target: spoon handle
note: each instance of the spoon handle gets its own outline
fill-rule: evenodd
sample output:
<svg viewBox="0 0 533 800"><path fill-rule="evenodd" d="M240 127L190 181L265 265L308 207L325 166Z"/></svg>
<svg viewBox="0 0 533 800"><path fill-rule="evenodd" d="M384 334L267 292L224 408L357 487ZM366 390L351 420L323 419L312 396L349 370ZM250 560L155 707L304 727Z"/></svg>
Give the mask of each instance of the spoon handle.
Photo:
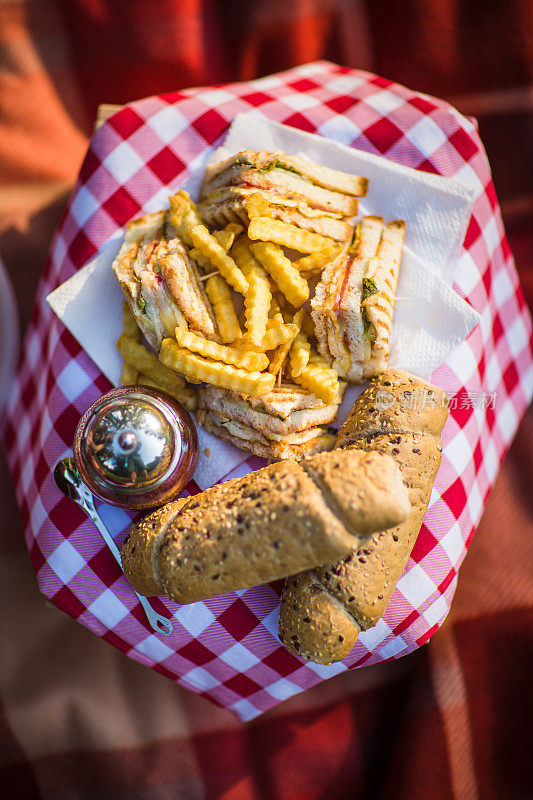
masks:
<svg viewBox="0 0 533 800"><path fill-rule="evenodd" d="M122 569L122 564L119 550L113 539L106 528L94 505L93 496L84 485L81 489L85 510L96 526L102 537L114 556L118 563ZM171 621L154 610L146 598L135 592L136 595L144 610L152 628L155 632L170 636L173 631L173 626Z"/></svg>

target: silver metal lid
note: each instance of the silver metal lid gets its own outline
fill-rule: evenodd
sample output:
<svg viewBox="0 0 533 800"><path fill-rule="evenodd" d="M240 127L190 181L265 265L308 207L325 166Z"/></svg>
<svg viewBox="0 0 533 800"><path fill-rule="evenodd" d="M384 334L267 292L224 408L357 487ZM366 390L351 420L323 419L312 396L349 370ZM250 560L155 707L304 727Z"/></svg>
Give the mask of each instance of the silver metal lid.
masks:
<svg viewBox="0 0 533 800"><path fill-rule="evenodd" d="M197 441L195 428L189 415L178 403L163 393L144 387L123 387L107 393L97 400L83 416L76 431L75 457L78 468L84 480L95 494L110 502L130 507L149 507L166 502L169 488L179 482L179 489L189 480L196 460Z"/></svg>

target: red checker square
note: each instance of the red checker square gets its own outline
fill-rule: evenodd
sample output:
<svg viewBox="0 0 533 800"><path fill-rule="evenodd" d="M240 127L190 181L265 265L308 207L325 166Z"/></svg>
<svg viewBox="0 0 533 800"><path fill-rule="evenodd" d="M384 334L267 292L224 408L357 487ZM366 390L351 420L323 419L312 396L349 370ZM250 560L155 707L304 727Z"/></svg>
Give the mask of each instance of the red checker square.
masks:
<svg viewBox="0 0 533 800"><path fill-rule="evenodd" d="M474 405L467 391L462 387L455 396L455 406L451 410L452 415L460 427L464 427L472 415L474 410Z"/></svg>
<svg viewBox="0 0 533 800"><path fill-rule="evenodd" d="M105 210L120 227L133 218L139 213L141 207L128 191L123 187L119 187L102 205Z"/></svg>
<svg viewBox="0 0 533 800"><path fill-rule="evenodd" d="M501 240L501 244L503 255L505 259L506 260L510 258L512 254L511 255L511 250L506 236L503 236ZM520 290L521 293L521 287L519 290Z"/></svg>
<svg viewBox="0 0 533 800"><path fill-rule="evenodd" d="M481 229L475 217L476 216L472 216L469 222L464 241L464 246L467 250L474 244L481 234Z"/></svg>
<svg viewBox="0 0 533 800"><path fill-rule="evenodd" d="M88 561L89 566L102 582L107 586L111 586L122 575L122 571L109 549L105 546Z"/></svg>
<svg viewBox="0 0 533 800"><path fill-rule="evenodd" d="M296 113L283 120L283 124L291 126L312 133L316 131L316 126L311 123L306 117L299 113Z"/></svg>
<svg viewBox="0 0 533 800"><path fill-rule="evenodd" d="M115 129L120 136L124 139L126 139L130 136L139 128L144 124L144 120L130 107L126 107L109 119L108 124Z"/></svg>
<svg viewBox="0 0 533 800"><path fill-rule="evenodd" d="M184 171L185 165L169 147L165 147L146 164L163 184L168 184L175 178Z"/></svg>
<svg viewBox="0 0 533 800"><path fill-rule="evenodd" d="M465 161L469 161L472 157L472 156L478 152L478 147L470 136L461 128L449 137L449 141Z"/></svg>
<svg viewBox="0 0 533 800"><path fill-rule="evenodd" d="M248 94L242 95L240 99L244 100L252 106L257 107L271 101L272 97L262 92L254 92Z"/></svg>
<svg viewBox="0 0 533 800"><path fill-rule="evenodd" d="M113 388L111 381L101 372L95 379L94 383L97 389L102 393L104 393Z"/></svg>
<svg viewBox="0 0 533 800"><path fill-rule="evenodd" d="M306 78L301 79L287 85L299 92L304 92L313 89L319 88L318 84Z"/></svg>
<svg viewBox="0 0 533 800"><path fill-rule="evenodd" d="M233 636L236 640L240 641L254 629L259 623L257 617L253 614L242 600L239 598L234 602L218 617L218 623L223 626L228 633Z"/></svg>
<svg viewBox="0 0 533 800"><path fill-rule="evenodd" d="M262 687L252 680L243 674L238 674L223 683L223 685L242 697L246 697L261 690Z"/></svg>
<svg viewBox="0 0 533 800"><path fill-rule="evenodd" d="M216 656L200 642L196 640L193 640L177 651L180 655L187 659L195 665L200 666L213 660Z"/></svg>
<svg viewBox="0 0 533 800"><path fill-rule="evenodd" d="M457 478L453 484L442 494L442 498L447 504L451 512L455 516L462 512L467 502L467 494L463 483L460 478Z"/></svg>
<svg viewBox="0 0 533 800"><path fill-rule="evenodd" d="M107 632L101 635L101 638L113 645L122 651L122 652L127 653L131 650L131 646L120 637L116 635L113 631L108 630Z"/></svg>
<svg viewBox="0 0 533 800"><path fill-rule="evenodd" d="M419 616L419 612L416 610L414 610L406 617L392 630L395 635L399 635L409 628L412 623L416 621Z"/></svg>
<svg viewBox="0 0 533 800"><path fill-rule="evenodd" d="M493 210L497 208L498 203L494 185L492 178L485 187L485 193L488 200Z"/></svg>
<svg viewBox="0 0 533 800"><path fill-rule="evenodd" d="M475 468L476 474L479 470L483 460L483 452L481 446L481 441L478 442L473 452L473 460ZM486 410L489 411L490 409Z"/></svg>
<svg viewBox="0 0 533 800"><path fill-rule="evenodd" d="M366 137L374 146L379 152L384 153L390 149L403 135L401 130L387 118L383 117L367 128L363 132Z"/></svg>
<svg viewBox="0 0 533 800"><path fill-rule="evenodd" d="M497 345L501 338L504 333L504 328L499 314L495 313L493 320L492 329L492 333L494 341Z"/></svg>
<svg viewBox="0 0 533 800"><path fill-rule="evenodd" d="M375 76L373 79L369 80L369 83L377 86L382 88L386 88L392 85L394 83L393 82L387 79L383 78L379 76Z"/></svg>
<svg viewBox="0 0 533 800"><path fill-rule="evenodd" d="M6 419L3 434L6 451L10 451L14 445L15 439L15 431L14 427L9 419Z"/></svg>
<svg viewBox="0 0 533 800"><path fill-rule="evenodd" d="M35 396L36 390L35 382L31 376L29 376L27 381L21 391L21 400L24 407L26 408L30 407L32 403Z"/></svg>
<svg viewBox="0 0 533 800"><path fill-rule="evenodd" d="M335 112L341 114L346 112L350 108L361 101L348 95L342 95L325 102L325 105Z"/></svg>
<svg viewBox="0 0 533 800"><path fill-rule="evenodd" d="M65 444L71 448L76 427L80 418L80 414L73 405L68 405L58 417L54 424L54 428Z"/></svg>
<svg viewBox="0 0 533 800"><path fill-rule="evenodd" d="M444 594L444 593L456 575L456 571L453 567L446 576L438 587L440 594Z"/></svg>
<svg viewBox="0 0 533 800"><path fill-rule="evenodd" d="M66 497L62 497L49 513L49 517L55 526L62 534L66 539L76 530L80 527L87 518L85 512L78 506Z"/></svg>
<svg viewBox="0 0 533 800"><path fill-rule="evenodd" d="M424 98L416 96L412 98L408 101L410 105L416 108L425 114L429 114L431 111L435 110L437 106L435 104Z"/></svg>
<svg viewBox="0 0 533 800"><path fill-rule="evenodd" d="M280 646L269 655L263 659L263 663L279 674L284 677L294 672L302 666L301 662L285 648Z"/></svg>
<svg viewBox="0 0 533 800"><path fill-rule="evenodd" d="M210 109L196 119L192 123L192 127L205 139L207 143L212 144L227 128L229 124L227 120L219 113L214 109Z"/></svg>
<svg viewBox="0 0 533 800"><path fill-rule="evenodd" d="M29 551L30 558L33 566L36 573L38 573L42 567L46 563L46 559L43 554L36 539L34 540Z"/></svg>
<svg viewBox="0 0 533 800"><path fill-rule="evenodd" d="M51 599L54 604L60 609L75 619L79 619L78 618L86 608L67 586L63 586Z"/></svg>
<svg viewBox="0 0 533 800"><path fill-rule="evenodd" d="M439 625L435 624L418 639L417 638L416 643L419 647L428 642L433 635L439 629Z"/></svg>
<svg viewBox="0 0 533 800"><path fill-rule="evenodd" d="M79 175L80 184L84 184L91 177L100 166L101 162L98 156L94 153L92 149L89 149L82 164ZM60 227L62 227L62 223L64 218L64 214L60 222ZM66 213L66 209L64 213Z"/></svg>
<svg viewBox="0 0 533 800"><path fill-rule="evenodd" d="M39 490L40 490L45 479L50 472L50 470L41 450L35 467L34 474L36 484Z"/></svg>
<svg viewBox="0 0 533 800"><path fill-rule="evenodd" d="M422 525L420 532L416 540L411 556L416 563L420 562L438 543L437 539L431 534L425 525Z"/></svg>
<svg viewBox="0 0 533 800"><path fill-rule="evenodd" d="M70 245L67 252L74 265L79 268L85 264L96 252L96 248L81 229L80 230L75 236Z"/></svg>
<svg viewBox="0 0 533 800"><path fill-rule="evenodd" d="M65 348L68 353L72 358L76 358L82 351L82 348L80 344L74 337L68 329L64 328L60 336L60 342Z"/></svg>
<svg viewBox="0 0 533 800"><path fill-rule="evenodd" d="M507 392L507 394L511 395L520 381L520 377L518 371L516 367L515 362L511 362L508 367L503 374L503 379Z"/></svg>
<svg viewBox="0 0 533 800"><path fill-rule="evenodd" d="M424 159L417 167L418 170L435 174L440 174L438 170L434 165L429 159Z"/></svg>

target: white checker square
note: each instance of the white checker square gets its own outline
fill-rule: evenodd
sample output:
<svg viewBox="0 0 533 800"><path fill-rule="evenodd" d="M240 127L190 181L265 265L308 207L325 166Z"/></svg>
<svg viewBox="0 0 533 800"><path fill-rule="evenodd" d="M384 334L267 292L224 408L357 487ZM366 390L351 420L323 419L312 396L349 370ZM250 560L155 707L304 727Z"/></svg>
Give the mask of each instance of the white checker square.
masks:
<svg viewBox="0 0 533 800"><path fill-rule="evenodd" d="M263 618L262 623L267 630L273 635L276 640L279 640L278 632L279 610L279 606L276 606L268 615Z"/></svg>
<svg viewBox="0 0 533 800"><path fill-rule="evenodd" d="M463 250L457 262L454 272L454 280L465 295L469 296L473 290L477 287L481 279L480 272L468 250Z"/></svg>
<svg viewBox="0 0 533 800"><path fill-rule="evenodd" d="M437 125L431 117L424 116L406 132L406 136L417 148L423 155L430 155L433 153L447 141L447 137L439 125Z"/></svg>
<svg viewBox="0 0 533 800"><path fill-rule="evenodd" d="M280 701L287 699L302 690L300 687L285 678L280 679L264 689L273 697Z"/></svg>
<svg viewBox="0 0 533 800"><path fill-rule="evenodd" d="M491 258L496 249L500 245L501 235L495 216L493 214L483 229L482 234L486 244L489 258Z"/></svg>
<svg viewBox="0 0 533 800"><path fill-rule="evenodd" d="M64 368L57 378L57 385L68 401L72 401L76 398L92 384L92 379L78 363L73 358Z"/></svg>
<svg viewBox="0 0 533 800"><path fill-rule="evenodd" d="M219 680L217 679L201 667L197 667L183 675L183 680L187 681L200 690L205 691L213 688L219 685Z"/></svg>
<svg viewBox="0 0 533 800"><path fill-rule="evenodd" d="M420 607L436 590L437 586L426 573L420 564L413 564L409 570L400 578L397 587L402 594L406 599L415 609Z"/></svg>
<svg viewBox="0 0 533 800"><path fill-rule="evenodd" d="M64 584L69 583L72 579L85 565L85 560L72 545L67 539L61 543L49 557L48 562L49 565Z"/></svg>
<svg viewBox="0 0 533 800"><path fill-rule="evenodd" d="M175 615L178 620L187 630L193 637L197 637L211 624L215 621L215 616L203 602L197 602L183 606L177 611Z"/></svg>
<svg viewBox="0 0 533 800"><path fill-rule="evenodd" d="M496 447L492 439L492 438L488 440L484 455L484 465L489 480L492 484L498 471L500 461ZM508 439L509 431L504 436L506 442ZM499 422L499 415L498 418L498 427L501 429Z"/></svg>
<svg viewBox="0 0 533 800"><path fill-rule="evenodd" d="M405 99L387 90L383 90L365 98L364 104L371 107L383 116L387 116L391 112L405 105Z"/></svg>
<svg viewBox="0 0 533 800"><path fill-rule="evenodd" d="M81 229L99 207L100 203L94 197L87 187L82 185L75 194L70 207L70 212Z"/></svg>
<svg viewBox="0 0 533 800"><path fill-rule="evenodd" d="M208 91L202 92L199 99L205 104L212 107L217 107L224 103L233 101L235 98L234 94L224 89L213 89Z"/></svg>
<svg viewBox="0 0 533 800"><path fill-rule="evenodd" d="M24 415L20 421L17 427L16 434L17 446L18 452L24 452L31 432L29 418L27 415Z"/></svg>
<svg viewBox="0 0 533 800"><path fill-rule="evenodd" d="M340 95L353 93L356 89L364 83L364 80L350 75L345 75L336 77L325 84L325 88Z"/></svg>
<svg viewBox="0 0 533 800"><path fill-rule="evenodd" d="M478 366L476 355L466 341L454 349L447 359L446 363L448 367L458 378L462 385L467 385L475 374L477 372Z"/></svg>
<svg viewBox="0 0 533 800"><path fill-rule="evenodd" d="M362 133L360 127L347 117L342 115L336 115L326 121L319 127L319 131L324 137L329 138L339 143L348 145Z"/></svg>
<svg viewBox="0 0 533 800"><path fill-rule="evenodd" d="M464 550L464 541L461 532L460 526L458 521L455 521L445 535L439 540L439 544L448 557L452 565L456 565Z"/></svg>
<svg viewBox="0 0 533 800"><path fill-rule="evenodd" d="M156 662L159 663L173 655L174 651L166 645L155 635L150 635L143 641L135 645L135 649L147 656Z"/></svg>
<svg viewBox="0 0 533 800"><path fill-rule="evenodd" d="M190 125L189 121L175 106L167 105L150 118L148 124L151 129L155 132L157 136L163 143L167 144L181 134Z"/></svg>
<svg viewBox="0 0 533 800"><path fill-rule="evenodd" d="M316 98L308 94L302 93L288 96L283 98L283 102L295 110L300 111L310 108L310 107L318 105L320 101Z"/></svg>
<svg viewBox="0 0 533 800"><path fill-rule="evenodd" d="M103 162L104 167L108 170L119 183L124 184L143 167L144 163L143 159L139 156L127 142L123 141L107 156Z"/></svg>
<svg viewBox="0 0 533 800"><path fill-rule="evenodd" d="M521 352L528 346L528 333L525 322L522 317L518 316L514 321L511 326L506 329L505 338L508 347L513 359L516 359Z"/></svg>
<svg viewBox="0 0 533 800"><path fill-rule="evenodd" d="M444 597L441 596L427 609L423 613L424 618L427 622L430 628L442 621L447 614L449 609L448 605Z"/></svg>
<svg viewBox="0 0 533 800"><path fill-rule="evenodd" d="M499 407L498 414L498 426L503 433L506 439L513 433L519 422L517 414L513 405L512 400L508 399L503 405Z"/></svg>
<svg viewBox="0 0 533 800"><path fill-rule="evenodd" d="M249 669L261 660L251 653L249 649L245 647L240 643L236 643L225 652L219 656L220 659L240 673Z"/></svg>
<svg viewBox="0 0 533 800"><path fill-rule="evenodd" d="M472 455L471 446L468 439L463 430L459 430L452 440L446 443L445 455L453 467L456 473L461 476L465 469L472 459Z"/></svg>
<svg viewBox="0 0 533 800"><path fill-rule="evenodd" d="M489 392L495 391L498 386L499 386L502 376L501 366L497 354L493 353L487 364L485 374L485 383Z"/></svg>
<svg viewBox="0 0 533 800"><path fill-rule="evenodd" d="M119 622L127 616L128 610L118 598L112 589L108 588L88 606L88 610L109 629L113 629Z"/></svg>
<svg viewBox="0 0 533 800"><path fill-rule="evenodd" d="M342 672L346 671L347 667L341 662L337 662L333 664L329 665L316 664L312 662L308 662L306 666L323 679L329 678Z"/></svg>
<svg viewBox="0 0 533 800"><path fill-rule="evenodd" d="M515 285L508 273L507 269L503 268L496 272L493 281L492 286L494 298L500 310L505 303L506 303L509 298L513 296L515 289Z"/></svg>
<svg viewBox="0 0 533 800"><path fill-rule="evenodd" d="M258 709L249 701L244 698L240 700L229 706L229 708L235 712L239 717L242 721L247 721L255 717L260 713Z"/></svg>
<svg viewBox="0 0 533 800"><path fill-rule="evenodd" d="M453 179L462 183L475 190L475 199L484 192L484 186L472 168L469 164L465 164L453 175Z"/></svg>
<svg viewBox="0 0 533 800"><path fill-rule="evenodd" d="M407 646L406 642L400 636L396 636L392 641L387 644L383 646L379 652L380 658L387 659L393 657L397 655L404 650Z"/></svg>
<svg viewBox="0 0 533 800"><path fill-rule="evenodd" d="M26 495L33 479L35 474L34 466L31 460L27 459L24 463L21 473L20 478L22 488L25 496Z"/></svg>
<svg viewBox="0 0 533 800"><path fill-rule="evenodd" d="M375 626L365 631L362 631L359 636L359 641L370 651L374 650L380 644L390 635L391 629L382 617Z"/></svg>
<svg viewBox="0 0 533 800"><path fill-rule="evenodd" d="M67 252L67 248L63 237L58 234L55 238L51 251L51 257L53 261L57 264L61 264L65 258Z"/></svg>
<svg viewBox="0 0 533 800"><path fill-rule="evenodd" d="M37 535L41 527L48 517L48 515L42 503L40 495L37 495L34 502L30 513L31 527L33 534Z"/></svg>
<svg viewBox="0 0 533 800"><path fill-rule="evenodd" d="M39 358L41 354L41 343L37 337L30 337L28 342L25 345L25 356L28 366L32 372L34 372Z"/></svg>

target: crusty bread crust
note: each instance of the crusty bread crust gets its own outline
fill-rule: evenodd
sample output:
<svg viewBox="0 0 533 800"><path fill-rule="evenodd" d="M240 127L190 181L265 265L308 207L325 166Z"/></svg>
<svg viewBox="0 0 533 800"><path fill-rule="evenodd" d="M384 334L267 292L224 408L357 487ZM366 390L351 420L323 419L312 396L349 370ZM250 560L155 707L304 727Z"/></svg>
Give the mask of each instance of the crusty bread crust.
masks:
<svg viewBox="0 0 533 800"><path fill-rule="evenodd" d="M309 577L300 584L300 575L288 582L281 599L280 618L280 638L290 651L319 663L333 663L348 656L346 641L355 641L359 630L375 626L386 609L397 582L403 571L418 535L431 494L432 485L440 464L442 455L442 441L440 435L448 414L445 392L416 377L398 370L388 370L372 380L369 387L360 397L338 435L336 448L357 449L390 455L396 462L409 493L411 510L406 520L396 526L373 534L359 547L339 561L313 570L313 581L322 588L316 620L306 611L311 623L304 628L302 621L309 584ZM334 619L339 626L340 640L333 624L327 623ZM305 630L305 647L300 640ZM339 612L339 605L345 610L345 616Z"/></svg>
<svg viewBox="0 0 533 800"><path fill-rule="evenodd" d="M352 450L323 454L310 458L303 466L290 461L282 461L243 477L219 484L189 499L178 509L172 504L157 511L133 529L123 548L124 567L133 585L152 594L155 585L178 603L190 603L214 595L248 587L289 575L342 557L368 537L366 532L404 519L408 508L406 490L396 474L393 461L389 457ZM346 481L338 481L324 464L330 458L335 465L331 468L346 476ZM392 476L388 486L373 487L379 475ZM381 501L384 490L390 495L386 503ZM362 498L359 503L352 504L353 497Z"/></svg>

